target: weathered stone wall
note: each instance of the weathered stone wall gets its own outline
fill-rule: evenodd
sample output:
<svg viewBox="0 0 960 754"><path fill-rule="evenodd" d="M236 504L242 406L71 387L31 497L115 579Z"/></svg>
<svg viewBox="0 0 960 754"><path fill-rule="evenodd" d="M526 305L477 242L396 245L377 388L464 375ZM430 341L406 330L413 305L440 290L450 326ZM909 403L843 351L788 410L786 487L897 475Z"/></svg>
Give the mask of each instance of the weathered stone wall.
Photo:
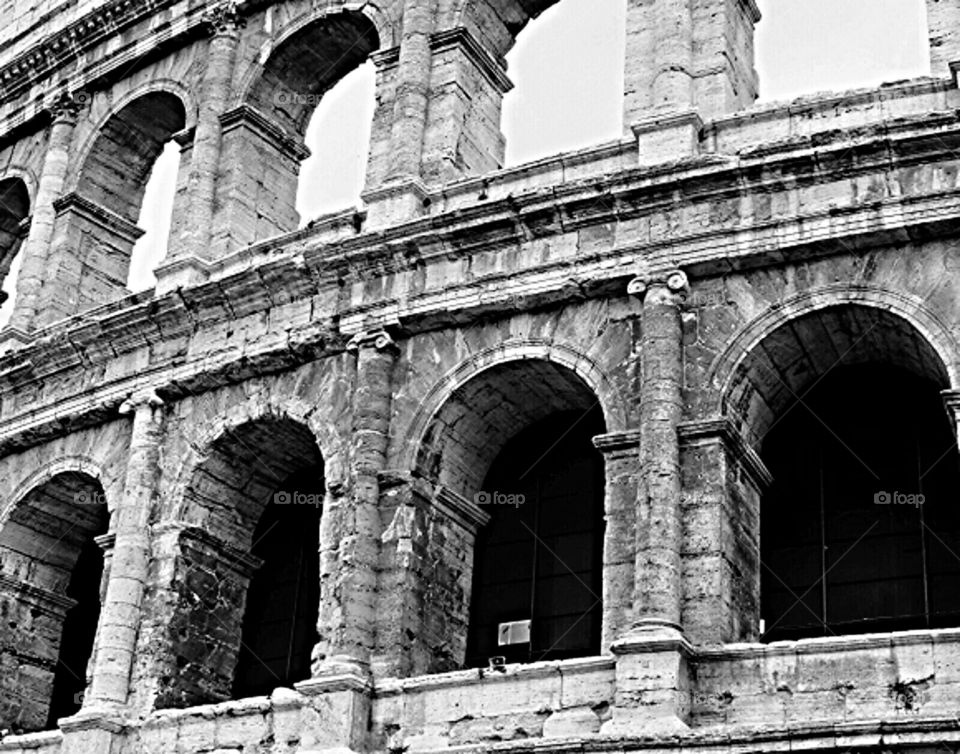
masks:
<svg viewBox="0 0 960 754"><path fill-rule="evenodd" d="M825 338L841 363L883 362L928 376L943 388L952 426L960 425L960 337L957 88L944 77L953 46L948 4L930 3L936 79L748 111L756 92L752 39L755 7L744 0L630 2L625 122L628 139L511 170L501 170L500 101L510 85L502 61L520 31L553 2L284 2L226 6L158 1L152 7L122 3L16 70L24 40L0 54L0 179L21 178L32 207L20 311L0 353L0 665L0 720L16 728L43 728L75 545L95 527L77 495L101 495L110 514L101 621L82 709L53 732L5 738L0 750L108 754L155 752L431 751L454 748L735 749L950 747L960 740L952 702L960 637L955 629L760 644L760 500L770 482L761 439L790 399L826 371ZM554 411L598 408L606 426L593 442L605 469L601 644L598 657L464 671L476 536L489 519L474 497L509 438ZM264 698L230 700L259 519L280 484L298 469L323 468L318 627L310 678ZM304 126L320 95L368 57L377 65L377 97L364 210L297 231L293 206ZM126 297L124 280L145 173L169 137L182 146L171 246L156 291ZM6 34L35 40L90 8L81 4L35 32L25 31L43 10L25 7Z"/></svg>

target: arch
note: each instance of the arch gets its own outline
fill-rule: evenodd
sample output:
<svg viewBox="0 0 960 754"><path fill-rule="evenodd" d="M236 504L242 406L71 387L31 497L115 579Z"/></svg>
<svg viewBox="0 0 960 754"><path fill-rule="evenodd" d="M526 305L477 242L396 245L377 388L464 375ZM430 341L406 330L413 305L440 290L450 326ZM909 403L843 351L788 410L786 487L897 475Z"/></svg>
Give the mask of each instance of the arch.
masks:
<svg viewBox="0 0 960 754"><path fill-rule="evenodd" d="M350 3L333 10L328 8L305 15L288 25L275 39L264 46L261 56L263 62L255 65L246 73L241 84L237 105L249 105L290 133L303 137L310 115L320 98L337 82L367 59L381 45L380 26L385 20L382 14L370 13L367 4Z"/></svg>
<svg viewBox="0 0 960 754"><path fill-rule="evenodd" d="M581 374L602 385L604 381L595 364L572 351L554 346L533 347L529 343L505 345L476 355L448 374L426 402L427 421L412 465L413 475L428 482L442 499L459 500L460 507L481 506L462 546L456 567L469 579L459 594L435 607L435 619L455 628L454 649L434 667L445 670L445 661L485 667L490 656L502 654L514 663L600 654L603 619L603 558L605 539L605 464L592 439L608 431L600 398ZM519 631L503 641L504 627L515 622Z"/></svg>
<svg viewBox="0 0 960 754"><path fill-rule="evenodd" d="M136 223L148 177L165 144L188 124L188 100L182 86L158 82L127 93L101 120L84 152L73 189L85 199L111 211L132 224Z"/></svg>
<svg viewBox="0 0 960 754"><path fill-rule="evenodd" d="M96 96L92 99L91 115L96 121L90 133L82 142L77 150L77 165L85 165L104 128L111 119L131 104L145 95L158 94L167 94L178 98L181 102L184 114L184 129L190 129L196 126L198 111L198 104L191 89L179 81L160 76L143 82L113 99L108 93L104 97ZM76 191L81 176L78 170L66 183L65 191ZM101 107L100 102L106 103Z"/></svg>
<svg viewBox="0 0 960 754"><path fill-rule="evenodd" d="M796 295L767 309L740 329L723 352L714 360L709 369L706 382L715 393L714 408L716 415L723 415L728 410L733 382L743 373L745 363L761 342L783 326L803 316L831 308L854 306L885 313L902 321L919 335L930 350L930 360L940 363L947 386L956 387L960 382L960 349L948 326L916 295L869 286L834 284Z"/></svg>
<svg viewBox="0 0 960 754"><path fill-rule="evenodd" d="M193 428L196 434L188 440L195 453L182 462L176 474L173 499L178 504L177 513L178 519L185 512L182 506L183 493L193 469L208 454L216 441L248 423L266 420L280 421L288 420L308 427L318 447L326 468L326 478L329 486L343 485L344 461L345 454L341 440L332 423L318 413L316 404L295 397L270 395L265 401L247 402L235 404L211 421L205 421Z"/></svg>
<svg viewBox="0 0 960 754"><path fill-rule="evenodd" d="M76 473L93 479L102 489L104 477L100 464L88 456L77 454L63 456L50 461L32 472L13 489L8 499L8 503L0 512L0 528L7 521L18 503L31 490L40 487L55 477L67 473ZM108 510L113 511L115 504L108 501Z"/></svg>
<svg viewBox="0 0 960 754"><path fill-rule="evenodd" d="M257 418L236 422L237 416L221 424L222 431L201 450L188 469L176 499L170 549L174 561L168 589L176 606L160 628L164 641L170 644L170 671L158 696L157 707L188 706L231 698L231 693L260 694L301 679L314 645L319 601L319 517L325 498L324 460L312 430L303 422L262 410ZM276 649L272 629L264 631L264 622L275 619L278 610L284 627L295 640L286 651ZM294 586L282 581L296 555L298 577ZM264 675L259 657L267 657L272 671ZM291 588L273 590L272 578ZM216 626L208 621L211 610L219 616Z"/></svg>
<svg viewBox="0 0 960 754"><path fill-rule="evenodd" d="M481 372L507 362L521 362L534 359L549 362L570 370L599 401L608 432L620 431L627 428L627 418L624 404L616 387L595 360L570 345L544 339L518 339L478 351L447 372L440 381L431 388L420 403L407 431L400 452L400 464L403 469L415 469L418 452L431 422L442 407L456 391Z"/></svg>
<svg viewBox="0 0 960 754"><path fill-rule="evenodd" d="M7 173L0 181L0 284L3 284L7 294L12 298L13 291L7 279L8 274L15 270L14 262L25 238L31 203L29 187L22 177ZM6 299L4 298L0 302L1 306Z"/></svg>
<svg viewBox="0 0 960 754"><path fill-rule="evenodd" d="M10 655L16 659L13 672L25 674L22 688L34 688L34 694L0 695L0 716L5 727L23 730L38 730L54 726L57 718L78 712L86 680L87 665L92 654L100 606L103 557L95 538L109 531L109 515L101 482L90 474L88 465L75 459L65 459L49 465L17 488L24 492L6 508L0 530L0 600L5 618L0 635L0 656Z"/></svg>
<svg viewBox="0 0 960 754"><path fill-rule="evenodd" d="M454 7L454 26L462 26L468 29L496 55L501 58L505 57L515 42L516 38L528 23L561 0L490 0L481 3L470 0L458 0Z"/></svg>

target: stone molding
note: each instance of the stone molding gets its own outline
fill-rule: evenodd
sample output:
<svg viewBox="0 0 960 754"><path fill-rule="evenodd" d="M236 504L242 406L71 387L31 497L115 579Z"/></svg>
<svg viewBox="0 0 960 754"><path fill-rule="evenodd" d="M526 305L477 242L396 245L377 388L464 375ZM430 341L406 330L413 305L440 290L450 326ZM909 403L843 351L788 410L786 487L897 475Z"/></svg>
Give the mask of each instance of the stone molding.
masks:
<svg viewBox="0 0 960 754"><path fill-rule="evenodd" d="M263 561L249 553L231 545L197 526L179 523L167 523L152 528L152 536L159 536L173 532L177 534L177 540L181 547L186 543L209 547L214 550L222 556L222 561L230 568L242 576L249 578L258 569L262 566Z"/></svg>
<svg viewBox="0 0 960 754"><path fill-rule="evenodd" d="M81 58L92 49L138 22L156 15L175 4L177 0L111 0L102 6L78 19L60 30L39 41L0 69L0 101L11 99L24 91L34 83L47 77L70 62Z"/></svg>
<svg viewBox="0 0 960 754"><path fill-rule="evenodd" d="M726 416L717 418L703 420L684 422L679 425L678 432L681 448L703 444L719 440L730 453L743 465L755 487L762 492L774 482L773 477L759 456L747 442L732 420Z"/></svg>
<svg viewBox="0 0 960 754"><path fill-rule="evenodd" d="M262 139L284 156L297 162L301 162L309 157L311 153L300 137L294 137L290 135L255 108L247 104L243 104L224 113L219 117L224 137L235 129L245 127Z"/></svg>
<svg viewBox="0 0 960 754"><path fill-rule="evenodd" d="M505 94L513 89L514 85L507 74L503 63L497 60L488 53L472 33L464 27L458 27L453 29L437 32L431 35L430 44L433 54L459 48L481 73L496 89Z"/></svg>
<svg viewBox="0 0 960 754"><path fill-rule="evenodd" d="M43 611L56 617L63 618L66 613L77 604L77 601L65 595L0 574L0 591L7 593L13 593L26 602Z"/></svg>
<svg viewBox="0 0 960 754"><path fill-rule="evenodd" d="M112 211L94 202L83 197L76 192L72 192L54 201L54 209L58 217L70 213L74 214L96 224L112 234L118 235L132 244L146 233L143 229Z"/></svg>
<svg viewBox="0 0 960 754"><path fill-rule="evenodd" d="M641 438L641 429L631 429L618 432L605 433L592 438L592 443L595 448L605 455L627 455L631 452L639 449Z"/></svg>

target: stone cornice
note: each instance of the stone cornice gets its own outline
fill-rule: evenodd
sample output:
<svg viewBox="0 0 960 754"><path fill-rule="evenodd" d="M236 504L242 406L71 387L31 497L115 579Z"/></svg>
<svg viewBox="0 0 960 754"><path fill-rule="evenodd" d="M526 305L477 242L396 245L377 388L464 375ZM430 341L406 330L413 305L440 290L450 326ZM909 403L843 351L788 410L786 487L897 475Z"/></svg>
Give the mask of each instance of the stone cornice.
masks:
<svg viewBox="0 0 960 754"><path fill-rule="evenodd" d="M563 258L512 272L497 272L440 289L356 302L336 292L356 282L498 248L513 248L544 235L568 233L604 223L610 224L675 207L678 191L691 202L775 189L768 175L779 173L781 163L822 176L834 159L843 160L842 175L849 180L852 171L889 173L892 150L919 160L945 159L960 135L955 116L947 133L938 125L932 131L917 124L892 147L893 124L886 127L871 150L861 145L853 165L848 145L824 146L809 156L782 155L780 164L767 155L757 161L709 159L671 170L627 170L604 178L562 183L545 192L536 190L399 225L380 232L339 237L323 245L306 229L238 253L246 261L233 274L158 296L148 291L73 318L35 334L33 340L0 357L0 396L74 370L93 370L120 355L161 343L170 360L145 366L140 375L118 373L112 382L98 384L85 396L68 396L23 410L16 399L5 398L0 433L0 455L82 427L115 419L117 407L146 379L166 401L258 375L272 374L342 350L352 335L381 326L399 326L398 336L427 331L476 316L505 316L523 306L554 306L591 297L622 296L639 263L645 259L654 268L669 261L697 275L877 247L910 239L955 235L960 227L960 190L934 191L758 223L747 220L661 239L645 237L579 254L575 266ZM190 333L245 315L316 297L338 303L320 316L290 327L277 322L254 351L226 350L214 364L188 360ZM892 168L910 162L902 157ZM181 351L170 345L181 340Z"/></svg>
<svg viewBox="0 0 960 754"><path fill-rule="evenodd" d="M112 0L35 44L8 63L0 67L0 101L5 101L17 95L63 66L77 59L100 44L140 21L146 19L175 4L177 0Z"/></svg>

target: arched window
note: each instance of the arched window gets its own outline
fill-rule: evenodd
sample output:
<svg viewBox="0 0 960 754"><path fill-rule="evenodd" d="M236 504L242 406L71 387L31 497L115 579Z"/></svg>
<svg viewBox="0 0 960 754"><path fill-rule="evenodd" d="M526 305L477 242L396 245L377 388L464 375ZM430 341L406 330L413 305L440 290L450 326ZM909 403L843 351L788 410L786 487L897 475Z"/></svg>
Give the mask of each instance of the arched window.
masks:
<svg viewBox="0 0 960 754"><path fill-rule="evenodd" d="M960 519L954 502L960 483L960 461L939 392L949 386L943 362L920 333L897 315L877 307L833 306L797 318L768 335L746 358L729 400L755 435L775 482L762 498L760 511L761 629L763 640L953 626L960 620L960 562L954 554L960 544Z"/></svg>
<svg viewBox="0 0 960 754"><path fill-rule="evenodd" d="M233 698L264 694L310 677L310 657L316 643L319 606L319 530L325 488L323 460L310 429L290 419L273 417L250 421L225 432L209 446L189 476L184 497L171 581L166 586L177 609L161 625L147 628L168 644L168 669L161 671L164 679L157 701L158 708L185 707Z"/></svg>
<svg viewBox="0 0 960 754"><path fill-rule="evenodd" d="M153 288L156 282L154 271L165 256L170 231L180 158L180 147L175 141L168 141L154 163L144 190L143 199L137 224L145 232L135 243L132 250L127 282L127 286L133 293Z"/></svg>
<svg viewBox="0 0 960 754"><path fill-rule="evenodd" d="M925 0L826 0L757 0L762 16L756 31L757 65L760 81L760 99L766 101L790 99L804 94L868 87L930 74L925 9Z"/></svg>
<svg viewBox="0 0 960 754"><path fill-rule="evenodd" d="M131 260L135 243L145 233L138 225L150 174L172 136L185 127L185 108L179 97L168 92L158 91L140 96L109 117L98 133L82 165L75 190L55 203L58 215L48 274L66 287L58 286L56 295L46 302L41 318L45 324L108 303L129 294Z"/></svg>
<svg viewBox="0 0 960 754"><path fill-rule="evenodd" d="M100 611L103 557L94 537L107 533L108 518L102 489L96 481L81 473L63 472L28 493L16 506L0 530L0 656L8 683L0 687L0 722L10 730L29 731L55 727L57 719L76 713L80 709Z"/></svg>
<svg viewBox="0 0 960 754"><path fill-rule="evenodd" d="M462 655L454 660L469 666L486 666L492 657L502 656L512 663L600 654L601 625L603 612L604 464L591 439L605 431L600 404L589 388L572 371L547 361L533 359L501 364L484 370L456 389L431 421L417 462L422 476L476 504L490 519L477 530L472 556L466 553L468 574L472 573L463 615L454 609L441 619L447 626L458 626L463 619Z"/></svg>
<svg viewBox="0 0 960 754"><path fill-rule="evenodd" d="M504 656L509 662L528 662L600 654L603 518L603 462L590 440L603 432L603 417L596 408L585 417L581 412L560 412L525 429L507 443L488 474L484 483L485 509L492 518L477 536L467 662L471 666L487 666L491 656Z"/></svg>
<svg viewBox="0 0 960 754"><path fill-rule="evenodd" d="M0 329L7 324L13 309L17 279L22 261L22 256L18 254L26 233L26 220L29 215L29 197L26 186L20 178L7 178L0 181L0 284Z"/></svg>
<svg viewBox="0 0 960 754"><path fill-rule="evenodd" d="M368 61L347 75L323 96L312 116L306 131L306 144L312 155L302 163L297 192L297 208L303 225L322 215L354 208L359 205L364 181L374 106L375 71L372 62Z"/></svg>
<svg viewBox="0 0 960 754"><path fill-rule="evenodd" d="M226 171L218 187L221 210L214 219L213 243L226 252L295 229L301 224L297 204L311 214L326 211L331 202L347 194L327 191L341 179L332 171L347 163L335 161L322 167L321 177L308 162L309 178L298 191L298 176L310 153L305 143L308 125L318 104L328 96L352 95L351 101L374 97L362 73L352 83L346 83L344 91L332 92L333 88L367 60L381 43L372 21L359 11L333 12L291 33L277 44L244 94L241 106L225 115L221 162L232 167ZM353 145L365 139L362 133L353 135L347 140ZM350 181L350 191L346 209L354 202L354 181ZM350 163L351 154L341 154L336 157ZM356 85L363 93L350 90ZM355 152L355 145L344 151Z"/></svg>
<svg viewBox="0 0 960 754"><path fill-rule="evenodd" d="M269 693L278 686L291 687L294 683L310 677L311 653L319 638L316 628L319 609L319 528L325 491L322 465L316 465L294 474L277 490L268 504L254 534L252 554L262 562L252 579L247 596L240 650L232 695L239 698Z"/></svg>
<svg viewBox="0 0 960 754"><path fill-rule="evenodd" d="M518 37L516 45L507 56L508 71L516 87L503 98L503 130L506 141L506 165L516 165L558 153L596 145L622 136L625 21L626 3L612 0L562 0L529 25Z"/></svg>

